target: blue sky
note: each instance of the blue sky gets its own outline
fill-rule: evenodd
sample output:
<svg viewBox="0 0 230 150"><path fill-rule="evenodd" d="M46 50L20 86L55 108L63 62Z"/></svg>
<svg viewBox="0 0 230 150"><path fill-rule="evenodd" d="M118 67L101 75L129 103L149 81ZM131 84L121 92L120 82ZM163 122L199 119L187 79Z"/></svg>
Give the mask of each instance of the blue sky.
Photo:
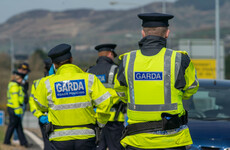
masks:
<svg viewBox="0 0 230 150"><path fill-rule="evenodd" d="M4 23L6 20L15 15L29 10L40 9L44 9L56 11L60 11L69 9L88 8L89 8L97 10L110 9L128 9L136 7L141 7L139 6L144 5L157 1L163 1L161 0L0 0L0 23ZM110 2L116 2L116 4L111 6ZM173 0L165 0L168 1L175 1Z"/></svg>

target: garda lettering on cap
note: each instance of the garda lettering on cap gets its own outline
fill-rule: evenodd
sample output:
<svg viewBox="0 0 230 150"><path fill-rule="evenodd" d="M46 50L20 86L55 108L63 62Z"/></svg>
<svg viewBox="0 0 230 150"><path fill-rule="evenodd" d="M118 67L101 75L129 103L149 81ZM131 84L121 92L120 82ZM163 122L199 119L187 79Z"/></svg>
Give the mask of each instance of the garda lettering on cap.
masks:
<svg viewBox="0 0 230 150"><path fill-rule="evenodd" d="M101 82L104 83L106 82L106 75L104 74L102 75L96 75Z"/></svg>
<svg viewBox="0 0 230 150"><path fill-rule="evenodd" d="M79 79L81 80L69 80L65 81L55 82L55 87L56 97L59 98L74 97L87 95L86 94L85 80L83 79Z"/></svg>
<svg viewBox="0 0 230 150"><path fill-rule="evenodd" d="M135 80L162 80L163 79L162 76L162 72L135 72Z"/></svg>

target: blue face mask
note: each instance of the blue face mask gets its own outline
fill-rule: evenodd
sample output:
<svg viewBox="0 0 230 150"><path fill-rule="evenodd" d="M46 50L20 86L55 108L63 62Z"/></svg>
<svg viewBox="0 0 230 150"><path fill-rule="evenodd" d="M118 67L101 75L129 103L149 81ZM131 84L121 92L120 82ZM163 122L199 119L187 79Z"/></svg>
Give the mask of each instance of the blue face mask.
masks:
<svg viewBox="0 0 230 150"><path fill-rule="evenodd" d="M26 76L25 74L24 80L27 81L29 76L28 73Z"/></svg>
<svg viewBox="0 0 230 150"><path fill-rule="evenodd" d="M50 67L49 74L50 75L51 75L55 74L56 70L54 66L54 64Z"/></svg>

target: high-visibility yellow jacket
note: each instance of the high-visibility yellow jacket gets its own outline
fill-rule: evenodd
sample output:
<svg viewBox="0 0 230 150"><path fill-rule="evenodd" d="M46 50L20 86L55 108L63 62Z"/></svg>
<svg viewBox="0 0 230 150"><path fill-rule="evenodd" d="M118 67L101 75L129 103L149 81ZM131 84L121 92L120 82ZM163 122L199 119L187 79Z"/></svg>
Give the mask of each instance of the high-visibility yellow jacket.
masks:
<svg viewBox="0 0 230 150"><path fill-rule="evenodd" d="M123 61L124 74L127 86L123 85L116 79L115 84L115 89L123 99L128 99L127 102L128 107L127 109L128 123L131 124L152 121L158 121L162 120L161 115L162 113L177 114L181 116L185 114L182 102L182 99L188 99L198 90L199 84L196 75L196 71L191 61L190 62L185 72L184 76L186 83L183 89L179 89L175 88L175 83L180 69L181 55L187 55L187 52L169 50L171 49L162 48L158 54L151 56L146 56L142 54L140 50L130 52L120 56ZM192 144L192 140L187 125L182 125L180 128L171 130L166 132L161 132L143 133L127 136L120 142L124 147L128 145L135 147L146 149L163 148L178 147Z"/></svg>
<svg viewBox="0 0 230 150"><path fill-rule="evenodd" d="M72 126L90 124L98 124L98 126L102 127L106 124L109 119L110 115L109 111L112 105L111 104L110 94L95 75L83 72L80 68L72 64L65 64L58 68L56 74L41 79L35 92L34 99L39 110L43 112L48 112L48 119L53 125L64 126ZM72 127L74 128L55 129L54 132L50 134L49 139L51 141L63 141L79 139L86 139L90 138L95 137L94 130L84 127ZM94 105L97 109L96 114L93 109Z"/></svg>
<svg viewBox="0 0 230 150"><path fill-rule="evenodd" d="M18 115L23 114L22 105L24 101L24 96L23 87L15 81L11 81L8 85L7 95L8 103L7 101L7 106L13 108L16 114Z"/></svg>
<svg viewBox="0 0 230 150"><path fill-rule="evenodd" d="M107 88L107 89L112 96L112 102L113 106L115 103L115 105L119 103L120 101L119 97L114 89L110 88ZM111 116L109 120L109 121L113 122L111 121L115 121L114 119L116 114L116 110L117 112L116 108L112 107L110 111L110 114ZM119 114L117 118L117 121L122 122L124 122L125 118L123 112L119 112Z"/></svg>
<svg viewBox="0 0 230 150"><path fill-rule="evenodd" d="M31 88L31 94L29 100L30 110L33 114L34 116L38 118L42 116L43 114L44 116L44 113L37 109L34 99L34 94L37 87L41 79L37 79L39 80L34 80Z"/></svg>

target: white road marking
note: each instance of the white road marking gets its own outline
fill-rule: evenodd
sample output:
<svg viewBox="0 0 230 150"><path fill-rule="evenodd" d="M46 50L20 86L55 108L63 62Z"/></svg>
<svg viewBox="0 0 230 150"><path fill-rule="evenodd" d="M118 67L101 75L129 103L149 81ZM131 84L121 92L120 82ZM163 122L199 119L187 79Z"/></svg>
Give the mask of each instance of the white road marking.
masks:
<svg viewBox="0 0 230 150"><path fill-rule="evenodd" d="M42 140L39 138L33 133L25 129L24 128L24 133L28 135L41 149L44 149L44 145Z"/></svg>

